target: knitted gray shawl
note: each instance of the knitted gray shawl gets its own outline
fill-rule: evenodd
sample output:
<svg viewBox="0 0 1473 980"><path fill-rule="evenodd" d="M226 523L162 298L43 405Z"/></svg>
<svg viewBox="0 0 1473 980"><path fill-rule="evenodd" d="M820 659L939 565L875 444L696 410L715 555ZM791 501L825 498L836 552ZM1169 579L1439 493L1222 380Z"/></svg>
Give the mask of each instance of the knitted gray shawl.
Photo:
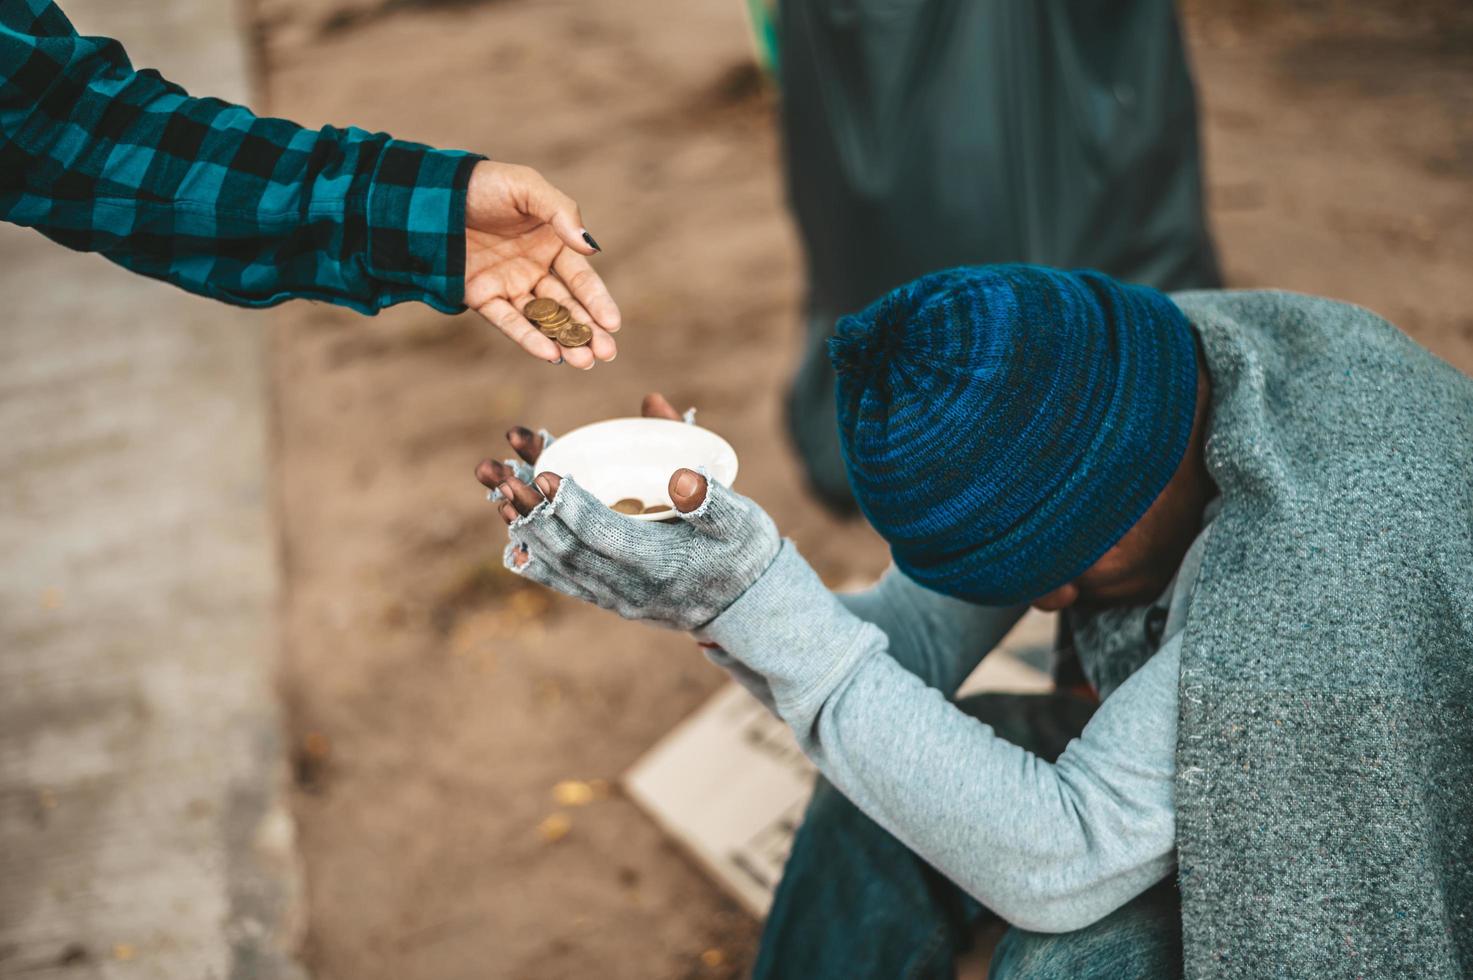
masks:
<svg viewBox="0 0 1473 980"><path fill-rule="evenodd" d="M1214 386L1207 463L1222 495L1183 637L1176 795L1186 971L1189 977L1457 977L1473 975L1473 383L1378 317L1357 307L1282 292L1211 293L1174 295L1202 338Z"/></svg>

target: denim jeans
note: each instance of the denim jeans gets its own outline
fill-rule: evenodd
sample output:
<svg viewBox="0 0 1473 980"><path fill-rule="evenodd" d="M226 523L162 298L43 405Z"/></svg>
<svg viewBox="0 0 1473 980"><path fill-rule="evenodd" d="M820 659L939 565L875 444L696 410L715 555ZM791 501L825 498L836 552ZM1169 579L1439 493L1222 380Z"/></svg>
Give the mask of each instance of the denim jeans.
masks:
<svg viewBox="0 0 1473 980"><path fill-rule="evenodd" d="M753 978L802 978L806 980L928 980L953 979L956 957L970 946L977 927L994 918L983 907L857 809L826 781L820 779L791 853L763 933ZM1125 980L1182 976L1179 902L1174 881L1166 880L1089 927L1066 934L1042 934L1009 927L993 955L990 980ZM1095 706L1066 694L1032 695L983 694L958 703L964 711L991 725L1003 737L1053 761L1083 726Z"/></svg>

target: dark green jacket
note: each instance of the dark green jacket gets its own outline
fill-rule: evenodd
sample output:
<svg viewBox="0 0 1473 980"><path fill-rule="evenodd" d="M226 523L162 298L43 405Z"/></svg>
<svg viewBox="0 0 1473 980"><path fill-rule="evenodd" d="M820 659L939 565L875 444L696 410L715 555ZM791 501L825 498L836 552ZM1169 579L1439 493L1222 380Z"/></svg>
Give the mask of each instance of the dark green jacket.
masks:
<svg viewBox="0 0 1473 980"><path fill-rule="evenodd" d="M790 425L812 483L826 501L842 508L851 498L838 449L832 374L825 346L837 316L859 310L888 290L928 272L961 265L1022 261L1056 266L1097 268L1119 278L1168 290L1218 286L1217 267L1203 213L1195 105L1191 79L1170 0L796 0L780 4L780 73L789 192L808 263L808 345L788 402Z"/></svg>

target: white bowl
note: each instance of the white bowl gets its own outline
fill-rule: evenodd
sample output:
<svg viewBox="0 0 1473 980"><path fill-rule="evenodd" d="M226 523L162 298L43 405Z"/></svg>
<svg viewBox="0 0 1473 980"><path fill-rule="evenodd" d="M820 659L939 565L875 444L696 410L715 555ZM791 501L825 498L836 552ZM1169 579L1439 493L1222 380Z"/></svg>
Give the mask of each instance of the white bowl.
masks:
<svg viewBox="0 0 1473 980"><path fill-rule="evenodd" d="M730 487L739 469L736 453L727 441L715 433L695 425L664 419L618 418L585 425L556 438L538 459L535 473L549 472L571 477L607 506L623 498L638 498L647 506L661 505L672 506L668 493L669 477L679 468L704 469L713 479ZM635 521L662 520L672 516L667 513L624 515Z"/></svg>

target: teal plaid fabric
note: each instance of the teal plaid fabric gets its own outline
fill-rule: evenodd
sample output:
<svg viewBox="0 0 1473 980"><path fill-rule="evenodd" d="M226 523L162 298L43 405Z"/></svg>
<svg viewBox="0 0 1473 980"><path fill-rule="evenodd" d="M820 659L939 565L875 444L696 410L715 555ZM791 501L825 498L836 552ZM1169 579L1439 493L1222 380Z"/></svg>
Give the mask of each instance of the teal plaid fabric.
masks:
<svg viewBox="0 0 1473 980"><path fill-rule="evenodd" d="M232 304L263 307L296 297L325 300L369 313L395 303L417 299L448 313L463 308L465 190L476 155L439 150L356 129L309 130L214 99L192 97L151 70L135 71L117 41L81 36L50 0L0 0L0 218L38 231L71 249L96 252L135 272Z"/></svg>

